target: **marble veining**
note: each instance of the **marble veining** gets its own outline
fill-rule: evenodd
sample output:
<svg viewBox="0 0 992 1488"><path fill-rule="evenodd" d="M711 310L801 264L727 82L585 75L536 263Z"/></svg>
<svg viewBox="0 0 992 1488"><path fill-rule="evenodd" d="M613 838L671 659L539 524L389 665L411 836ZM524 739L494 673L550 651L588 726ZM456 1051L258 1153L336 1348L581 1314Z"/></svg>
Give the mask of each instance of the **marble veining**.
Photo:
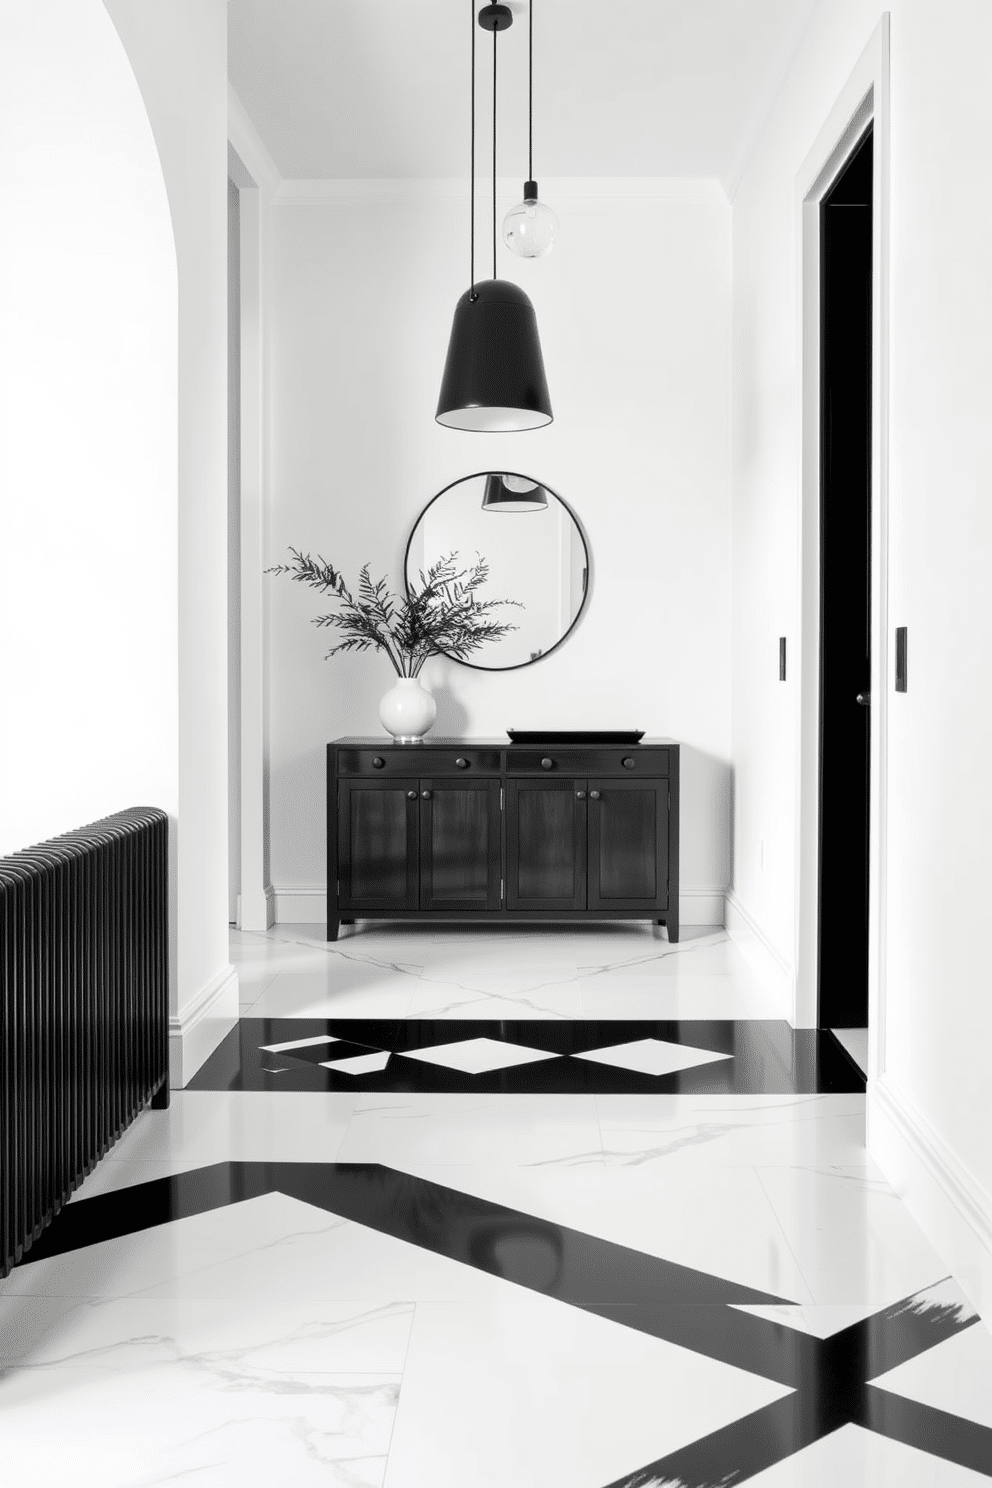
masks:
<svg viewBox="0 0 992 1488"><path fill-rule="evenodd" d="M753 1291L730 1280L650 1255L381 1166L354 1164L225 1164L164 1179L69 1206L42 1239L20 1272L31 1272L57 1257L107 1246L142 1229L174 1226L189 1218L278 1195L333 1216L330 1231L345 1223L373 1230L612 1324L779 1387L768 1399L748 1402L746 1391L725 1389L732 1413L708 1431L615 1478L616 1488L675 1482L695 1488L750 1479L850 1424L992 1477L992 1429L916 1398L876 1383L979 1323L976 1314L944 1279L821 1337L758 1309L789 1307L789 1299ZM198 1389L255 1399L289 1397L297 1411L292 1426L320 1463L382 1462L365 1447L397 1411L398 1381L316 1378L308 1370L272 1369L272 1338L261 1340L261 1359L250 1350L180 1350L147 1336L122 1347L171 1353L171 1364L198 1376ZM0 1407L14 1414L25 1406L25 1381L36 1372L22 1362L3 1380ZM80 1366L57 1357L39 1368L51 1378ZM105 1356L86 1361L90 1380L108 1367ZM229 1415L206 1434L222 1435L234 1417ZM299 1401L315 1401L316 1422ZM319 1244L324 1224L306 1233ZM259 1254L281 1242L256 1245ZM437 1482L450 1480L439 1466Z"/></svg>
<svg viewBox="0 0 992 1488"><path fill-rule="evenodd" d="M339 1488L673 1488L837 1488L962 1488L992 1480L992 1337L864 1149L865 1082L833 1036L788 1028L724 931L690 930L676 947L648 926L353 926L331 947L316 927L276 927L265 937L231 936L244 1011L240 1025L166 1111L144 1111L0 1289L0 1457L17 1488L49 1488L69 1471L80 1488L145 1488L158 1483Z"/></svg>

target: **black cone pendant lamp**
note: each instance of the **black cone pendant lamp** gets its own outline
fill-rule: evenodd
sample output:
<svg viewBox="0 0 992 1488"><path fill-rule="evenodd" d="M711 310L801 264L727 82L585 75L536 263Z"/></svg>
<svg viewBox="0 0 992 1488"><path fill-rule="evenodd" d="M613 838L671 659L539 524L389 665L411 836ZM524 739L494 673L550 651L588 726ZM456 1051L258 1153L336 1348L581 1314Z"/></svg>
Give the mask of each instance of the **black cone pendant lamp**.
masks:
<svg viewBox="0 0 992 1488"><path fill-rule="evenodd" d="M490 472L486 477L482 507L482 511L487 513L512 514L533 512L548 509L546 490L537 483L516 475Z"/></svg>
<svg viewBox="0 0 992 1488"><path fill-rule="evenodd" d="M475 0L470 0L472 19L471 67L472 71L470 287L460 298L456 306L436 416L438 422L450 428L481 432L505 432L543 427L553 419L535 313L529 297L516 284L496 277L497 220L496 215L496 66L498 33L512 25L512 12L506 4L487 4L478 13L478 25L493 33L493 279L474 283L475 127Z"/></svg>

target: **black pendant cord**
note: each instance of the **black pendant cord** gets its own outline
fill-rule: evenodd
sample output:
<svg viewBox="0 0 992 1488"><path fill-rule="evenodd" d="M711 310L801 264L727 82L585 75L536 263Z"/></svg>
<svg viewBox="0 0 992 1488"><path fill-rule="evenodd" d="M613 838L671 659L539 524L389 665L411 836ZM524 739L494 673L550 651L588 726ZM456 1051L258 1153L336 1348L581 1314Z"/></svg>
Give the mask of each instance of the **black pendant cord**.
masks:
<svg viewBox="0 0 992 1488"><path fill-rule="evenodd" d="M470 108L471 124L470 206L470 298L474 300L477 296L474 291L474 248L475 226L475 89L476 63L476 17L475 8L476 0L470 0L471 50L471 104Z"/></svg>
<svg viewBox="0 0 992 1488"><path fill-rule="evenodd" d="M498 30L494 28L493 33L493 279L497 279L497 44Z"/></svg>
<svg viewBox="0 0 992 1488"><path fill-rule="evenodd" d="M533 182L533 0L530 0L528 7L529 41L528 87L529 91L528 112L528 130L529 134L528 149L528 180Z"/></svg>

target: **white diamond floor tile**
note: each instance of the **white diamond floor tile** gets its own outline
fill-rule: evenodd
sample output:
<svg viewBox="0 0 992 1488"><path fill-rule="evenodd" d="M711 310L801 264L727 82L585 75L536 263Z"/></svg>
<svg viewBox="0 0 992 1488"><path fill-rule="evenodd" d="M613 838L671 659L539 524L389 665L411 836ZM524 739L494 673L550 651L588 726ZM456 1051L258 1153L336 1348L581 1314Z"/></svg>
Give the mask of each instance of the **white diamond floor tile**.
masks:
<svg viewBox="0 0 992 1488"><path fill-rule="evenodd" d="M575 1055L575 1057L651 1075L658 1076L728 1059L734 1056L651 1038L646 1038Z"/></svg>
<svg viewBox="0 0 992 1488"><path fill-rule="evenodd" d="M336 1061L330 1060L321 1062L323 1067L336 1071L340 1071L354 1076L377 1072L385 1069L391 1054L387 1051L378 1051L364 1055L352 1056Z"/></svg>
<svg viewBox="0 0 992 1488"><path fill-rule="evenodd" d="M271 1053L277 1053L318 1046L340 1041L336 1036L326 1035L321 1035L308 1038L260 1046L261 1050Z"/></svg>
<svg viewBox="0 0 992 1488"><path fill-rule="evenodd" d="M414 1058L472 1074L477 1074L537 1061L562 1057L558 1054L486 1038L475 1038L418 1050L405 1051L403 1057Z"/></svg>

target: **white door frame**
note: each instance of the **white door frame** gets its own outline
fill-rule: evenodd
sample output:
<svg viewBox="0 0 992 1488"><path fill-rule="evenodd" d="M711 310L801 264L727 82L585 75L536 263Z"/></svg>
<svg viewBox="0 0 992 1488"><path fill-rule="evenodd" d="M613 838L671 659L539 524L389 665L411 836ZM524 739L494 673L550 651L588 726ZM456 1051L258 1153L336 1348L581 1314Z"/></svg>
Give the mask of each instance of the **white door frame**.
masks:
<svg viewBox="0 0 992 1488"><path fill-rule="evenodd" d="M274 921L268 850L268 811L269 787L267 638L268 610L264 569L268 561L267 313L265 264L268 250L271 198L279 179L278 172L234 92L230 92L228 125L231 177L240 190L241 369L241 710L241 891L238 909L238 928L262 935Z"/></svg>
<svg viewBox="0 0 992 1488"><path fill-rule="evenodd" d="M869 121L873 124L873 240L871 497L872 501L870 805L869 870L869 1077L876 1077L884 1068L886 774L889 655L887 588L888 556L888 335L889 15L885 12L830 113L797 178L798 241L800 246L802 410L802 494L799 529L800 615L800 704L797 740L798 789L796 975L793 1021L796 1027L816 1026L819 900L820 480L820 204Z"/></svg>

